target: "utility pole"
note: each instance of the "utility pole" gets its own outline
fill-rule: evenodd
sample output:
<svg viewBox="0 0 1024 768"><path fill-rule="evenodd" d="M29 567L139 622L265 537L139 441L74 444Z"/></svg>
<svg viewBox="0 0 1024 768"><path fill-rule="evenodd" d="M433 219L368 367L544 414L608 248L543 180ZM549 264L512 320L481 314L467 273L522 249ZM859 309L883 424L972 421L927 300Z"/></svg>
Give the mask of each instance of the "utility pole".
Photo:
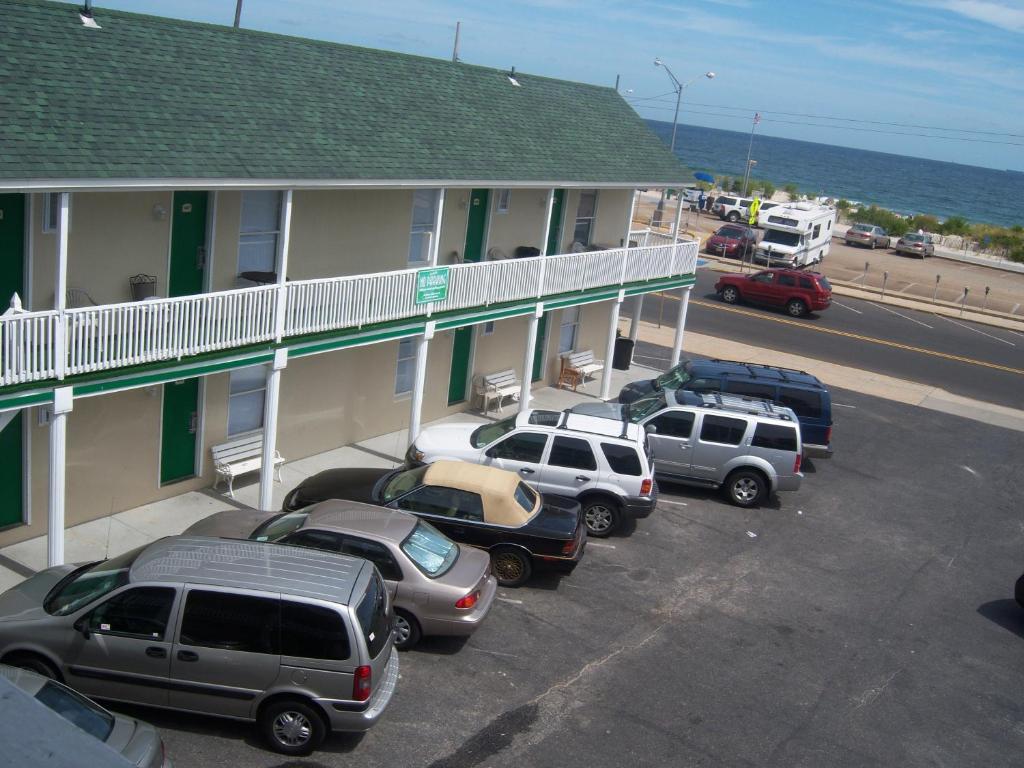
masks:
<svg viewBox="0 0 1024 768"><path fill-rule="evenodd" d="M240 27L240 22L241 14L242 10L243 0L237 0L233 27L237 29Z"/></svg>
<svg viewBox="0 0 1024 768"><path fill-rule="evenodd" d="M456 21L456 27L454 44L452 58L452 63L458 63L459 61L458 55L461 21Z"/></svg>
<svg viewBox="0 0 1024 768"><path fill-rule="evenodd" d="M747 187L750 171L750 162L752 147L752 143L755 129L761 118L760 114L756 113L753 120L749 143L748 144L748 151L746 163L746 167L741 197L745 197L747 192Z"/></svg>

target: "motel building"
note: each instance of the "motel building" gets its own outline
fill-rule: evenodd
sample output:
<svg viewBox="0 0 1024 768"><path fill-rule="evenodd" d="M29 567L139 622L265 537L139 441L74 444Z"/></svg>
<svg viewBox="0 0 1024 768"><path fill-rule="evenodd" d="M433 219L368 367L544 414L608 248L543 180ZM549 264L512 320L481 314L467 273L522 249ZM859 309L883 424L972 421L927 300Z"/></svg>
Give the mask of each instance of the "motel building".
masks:
<svg viewBox="0 0 1024 768"><path fill-rule="evenodd" d="M677 357L698 244L631 229L636 189L676 187L688 174L613 88L260 32L97 9L86 19L77 6L41 0L0 0L0 297L0 547L46 534L50 564L64 562L64 528L214 484L213 451L229 443L253 445L262 507L269 508L277 454L295 460L368 438L478 407L473 386L484 375L513 369L525 408L532 388L556 384L565 352L589 350L607 363L589 391L610 396L611 354L621 307L652 291L680 291Z"/></svg>

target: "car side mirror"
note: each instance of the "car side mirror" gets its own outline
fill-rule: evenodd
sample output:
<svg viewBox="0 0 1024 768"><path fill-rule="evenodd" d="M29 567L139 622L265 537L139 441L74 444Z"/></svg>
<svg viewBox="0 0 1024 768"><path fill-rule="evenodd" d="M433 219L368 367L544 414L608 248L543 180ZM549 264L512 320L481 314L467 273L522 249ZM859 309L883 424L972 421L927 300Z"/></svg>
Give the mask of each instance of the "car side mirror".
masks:
<svg viewBox="0 0 1024 768"><path fill-rule="evenodd" d="M73 626L75 630L81 633L84 639L90 639L91 633L88 624L87 618L83 617L76 621Z"/></svg>
<svg viewBox="0 0 1024 768"><path fill-rule="evenodd" d="M493 447L491 448L490 448L485 451L485 455L489 458L495 458L497 453L495 448Z"/></svg>
<svg viewBox="0 0 1024 768"><path fill-rule="evenodd" d="M657 426L652 423L645 425L644 429L647 434L657 434Z"/></svg>

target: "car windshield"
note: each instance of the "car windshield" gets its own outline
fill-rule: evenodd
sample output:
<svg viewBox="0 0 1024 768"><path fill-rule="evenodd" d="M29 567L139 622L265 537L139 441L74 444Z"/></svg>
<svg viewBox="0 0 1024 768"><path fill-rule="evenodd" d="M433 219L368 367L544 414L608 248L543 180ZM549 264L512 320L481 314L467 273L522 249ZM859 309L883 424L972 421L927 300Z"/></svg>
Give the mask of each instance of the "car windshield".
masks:
<svg viewBox="0 0 1024 768"><path fill-rule="evenodd" d="M471 435L470 440L474 448L481 448L487 446L511 431L516 427L516 416L511 417L492 423L485 424L475 430Z"/></svg>
<svg viewBox="0 0 1024 768"><path fill-rule="evenodd" d="M913 233L909 233L903 236L905 241L912 242L925 242L925 236L919 234Z"/></svg>
<svg viewBox="0 0 1024 768"><path fill-rule="evenodd" d="M820 275L817 279L820 286L831 292L832 287L828 279L824 275Z"/></svg>
<svg viewBox="0 0 1024 768"><path fill-rule="evenodd" d="M740 228L722 227L716 234L721 237L738 239L743 237L744 233Z"/></svg>
<svg viewBox="0 0 1024 768"><path fill-rule="evenodd" d="M851 228L851 230L861 232L871 232L873 228L872 225L858 224L854 224Z"/></svg>
<svg viewBox="0 0 1024 768"><path fill-rule="evenodd" d="M424 475L429 467L424 466L413 469L399 472L391 477L384 487L382 494L382 502L386 504L403 495L422 484Z"/></svg>
<svg viewBox="0 0 1024 768"><path fill-rule="evenodd" d="M652 414L667 406L664 394L659 394L641 398L625 406L626 411L625 415L631 423L638 423Z"/></svg>
<svg viewBox="0 0 1024 768"><path fill-rule="evenodd" d="M670 369L656 378L655 381L657 389L678 389L683 387L692 377L690 373L686 370L686 363Z"/></svg>
<svg viewBox="0 0 1024 768"><path fill-rule="evenodd" d="M302 527L308 517L308 511L298 511L281 514L271 518L263 523L248 537L252 540L261 541L276 541Z"/></svg>
<svg viewBox="0 0 1024 768"><path fill-rule="evenodd" d="M128 583L130 567L145 546L143 546L111 559L86 565L68 575L53 588L44 600L43 606L47 613L57 616L64 616L69 614Z"/></svg>
<svg viewBox="0 0 1024 768"><path fill-rule="evenodd" d="M428 523L420 520L411 533L401 544L401 549L428 578L436 578L447 572L457 560L459 553L458 545Z"/></svg>
<svg viewBox="0 0 1024 768"><path fill-rule="evenodd" d="M796 233L773 230L768 230L762 239L762 244L774 244L786 246L797 246L800 242L800 235Z"/></svg>
<svg viewBox="0 0 1024 768"><path fill-rule="evenodd" d="M93 702L63 686L49 681L36 693L35 698L62 717L100 741L106 741L113 729L114 721L113 715Z"/></svg>

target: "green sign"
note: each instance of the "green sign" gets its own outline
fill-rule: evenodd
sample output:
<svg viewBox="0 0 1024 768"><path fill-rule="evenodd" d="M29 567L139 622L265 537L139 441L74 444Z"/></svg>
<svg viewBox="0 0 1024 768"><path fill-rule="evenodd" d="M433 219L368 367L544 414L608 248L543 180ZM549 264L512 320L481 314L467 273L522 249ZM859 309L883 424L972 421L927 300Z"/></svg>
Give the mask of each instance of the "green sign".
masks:
<svg viewBox="0 0 1024 768"><path fill-rule="evenodd" d="M415 303L420 304L443 301L447 298L449 279L449 267L436 268L419 270L416 275L416 290Z"/></svg>

